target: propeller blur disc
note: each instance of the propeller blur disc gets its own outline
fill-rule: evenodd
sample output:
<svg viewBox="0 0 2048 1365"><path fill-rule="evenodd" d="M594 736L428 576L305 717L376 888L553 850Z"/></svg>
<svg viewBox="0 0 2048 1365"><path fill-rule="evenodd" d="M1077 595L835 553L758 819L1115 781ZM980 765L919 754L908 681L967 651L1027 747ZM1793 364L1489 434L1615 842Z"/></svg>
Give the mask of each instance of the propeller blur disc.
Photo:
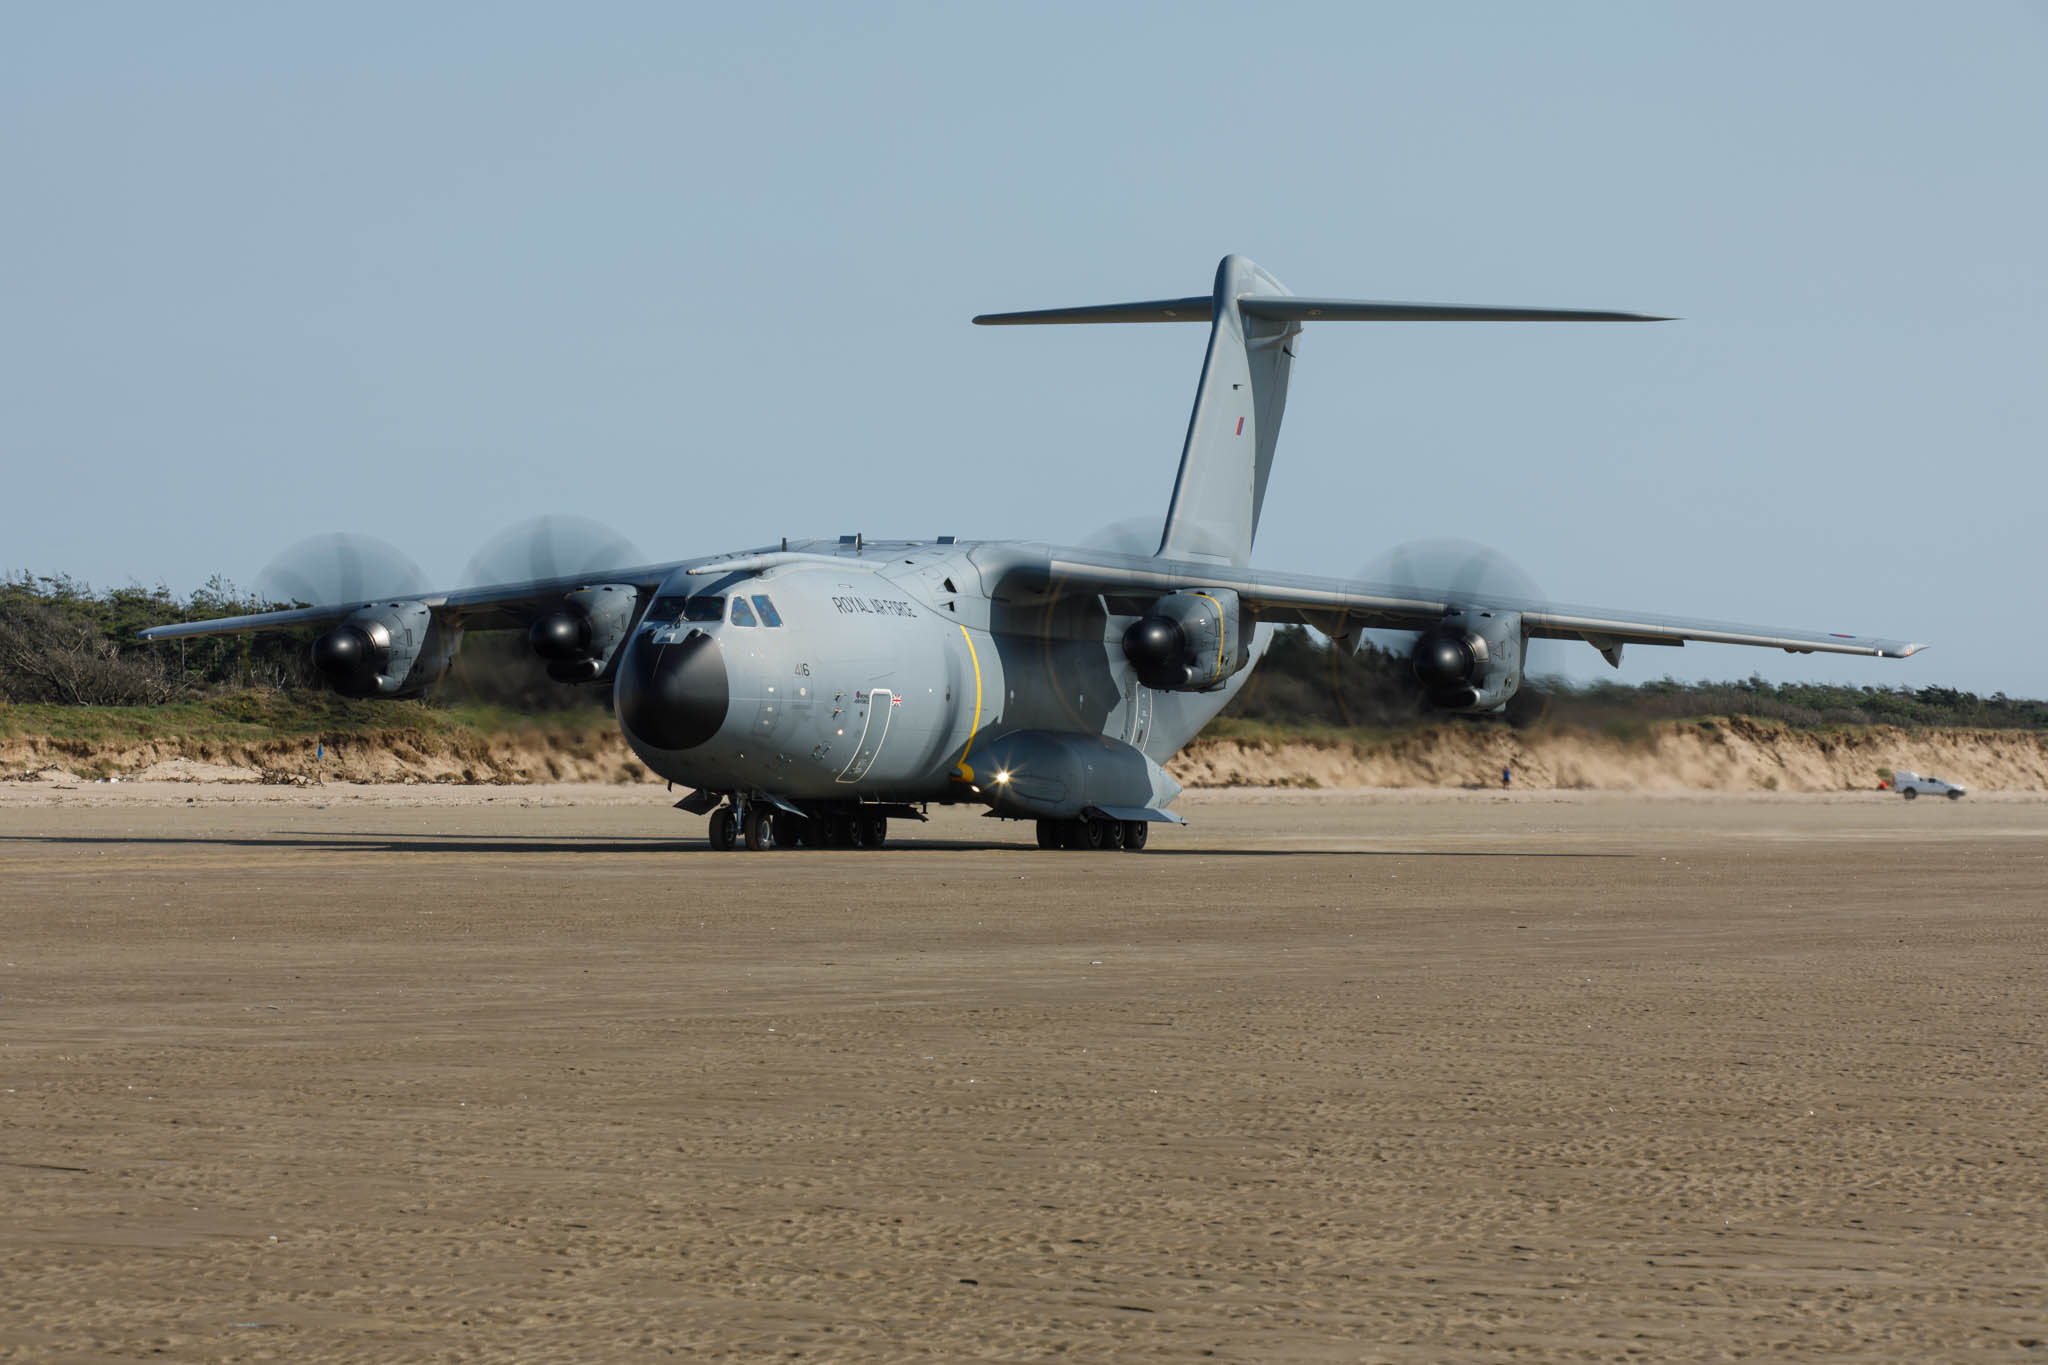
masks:
<svg viewBox="0 0 2048 1365"><path fill-rule="evenodd" d="M255 593L263 602L320 605L411 597L429 590L425 575L413 561L393 545L373 536L331 531L302 540L282 551L256 576Z"/></svg>
<svg viewBox="0 0 2048 1365"><path fill-rule="evenodd" d="M1504 554L1482 543L1451 537L1404 542L1371 559L1358 576L1365 581L1395 589L1396 595L1446 600L1456 603L1479 598L1540 599L1542 594L1532 579Z"/></svg>
<svg viewBox="0 0 2048 1365"><path fill-rule="evenodd" d="M1461 603L1487 599L1504 599L1517 602L1540 601L1544 595L1532 578L1504 553L1478 542L1452 536L1404 542L1376 556L1360 571L1359 579L1394 596ZM1547 711L1547 701L1533 683L1541 641L1530 640L1523 659L1524 683L1511 707L1516 725L1533 724ZM1416 649L1418 631L1366 630L1361 635L1384 652L1405 656Z"/></svg>
<svg viewBox="0 0 2048 1365"><path fill-rule="evenodd" d="M1163 520L1156 517L1131 517L1099 527L1081 540L1081 546L1118 554L1138 556L1152 556L1158 551L1163 532Z"/></svg>
<svg viewBox="0 0 2048 1365"><path fill-rule="evenodd" d="M471 560L464 581L470 587L584 576L635 566L644 562L639 550L626 537L594 520L572 515L543 515L510 526L487 541Z"/></svg>

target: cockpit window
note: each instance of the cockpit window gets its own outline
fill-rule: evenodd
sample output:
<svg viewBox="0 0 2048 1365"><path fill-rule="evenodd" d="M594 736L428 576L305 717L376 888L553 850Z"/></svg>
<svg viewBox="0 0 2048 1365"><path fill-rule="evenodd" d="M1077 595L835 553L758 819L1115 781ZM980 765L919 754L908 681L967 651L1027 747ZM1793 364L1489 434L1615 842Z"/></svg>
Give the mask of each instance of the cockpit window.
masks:
<svg viewBox="0 0 2048 1365"><path fill-rule="evenodd" d="M683 620L695 622L716 622L724 619L726 599L722 596L692 596L683 604Z"/></svg>
<svg viewBox="0 0 2048 1365"><path fill-rule="evenodd" d="M753 613L750 609L745 598L736 596L732 599L731 618L732 625L744 627L754 627L757 623Z"/></svg>
<svg viewBox="0 0 2048 1365"><path fill-rule="evenodd" d="M782 621L770 598L764 595L755 595L752 600L759 613L761 621L768 627L781 627Z"/></svg>
<svg viewBox="0 0 2048 1365"><path fill-rule="evenodd" d="M672 623L680 618L686 598L680 595L657 597L645 614L644 621L652 623Z"/></svg>

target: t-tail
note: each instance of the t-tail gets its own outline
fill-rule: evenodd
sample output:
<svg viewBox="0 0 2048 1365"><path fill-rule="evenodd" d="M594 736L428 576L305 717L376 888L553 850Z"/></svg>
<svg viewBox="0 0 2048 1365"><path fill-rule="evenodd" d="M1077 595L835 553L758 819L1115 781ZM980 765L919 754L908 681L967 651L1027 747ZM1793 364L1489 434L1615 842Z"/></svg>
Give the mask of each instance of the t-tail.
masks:
<svg viewBox="0 0 2048 1365"><path fill-rule="evenodd" d="M1210 322L1211 333L1158 556L1243 567L1249 564L1283 413L1297 336L1307 321L1661 321L1660 317L1625 312L1519 308L1298 297L1250 260L1232 254L1220 262L1211 296L981 315L973 322L984 325L1168 322Z"/></svg>

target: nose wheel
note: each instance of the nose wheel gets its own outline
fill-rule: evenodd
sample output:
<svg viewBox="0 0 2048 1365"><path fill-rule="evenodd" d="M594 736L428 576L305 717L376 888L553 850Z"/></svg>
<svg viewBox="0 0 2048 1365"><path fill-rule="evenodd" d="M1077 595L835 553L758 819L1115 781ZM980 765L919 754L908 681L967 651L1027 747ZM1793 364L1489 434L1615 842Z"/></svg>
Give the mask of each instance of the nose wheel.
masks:
<svg viewBox="0 0 2048 1365"><path fill-rule="evenodd" d="M745 836L746 846L749 851L767 851L778 847L780 812L764 803L750 803L745 820Z"/></svg>
<svg viewBox="0 0 2048 1365"><path fill-rule="evenodd" d="M877 849L887 843L888 818L880 813L830 810L799 816L763 801L748 801L738 810L728 804L711 814L709 824L709 844L714 851L728 851L743 845L748 851L764 851L788 847Z"/></svg>

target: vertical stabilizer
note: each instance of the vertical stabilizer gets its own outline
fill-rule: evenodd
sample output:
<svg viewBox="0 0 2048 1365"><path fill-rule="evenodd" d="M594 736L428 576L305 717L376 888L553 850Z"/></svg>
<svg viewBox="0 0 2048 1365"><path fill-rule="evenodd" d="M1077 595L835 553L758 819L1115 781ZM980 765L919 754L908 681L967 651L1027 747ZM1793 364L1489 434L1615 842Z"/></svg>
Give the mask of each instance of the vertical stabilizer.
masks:
<svg viewBox="0 0 2048 1365"><path fill-rule="evenodd" d="M1294 343L1301 326L1293 319L1246 315L1238 305L1243 296L1286 297L1291 292L1252 262L1232 254L1219 264L1211 306L1211 335L1158 553L1163 556L1238 566L1248 565L1284 410Z"/></svg>

